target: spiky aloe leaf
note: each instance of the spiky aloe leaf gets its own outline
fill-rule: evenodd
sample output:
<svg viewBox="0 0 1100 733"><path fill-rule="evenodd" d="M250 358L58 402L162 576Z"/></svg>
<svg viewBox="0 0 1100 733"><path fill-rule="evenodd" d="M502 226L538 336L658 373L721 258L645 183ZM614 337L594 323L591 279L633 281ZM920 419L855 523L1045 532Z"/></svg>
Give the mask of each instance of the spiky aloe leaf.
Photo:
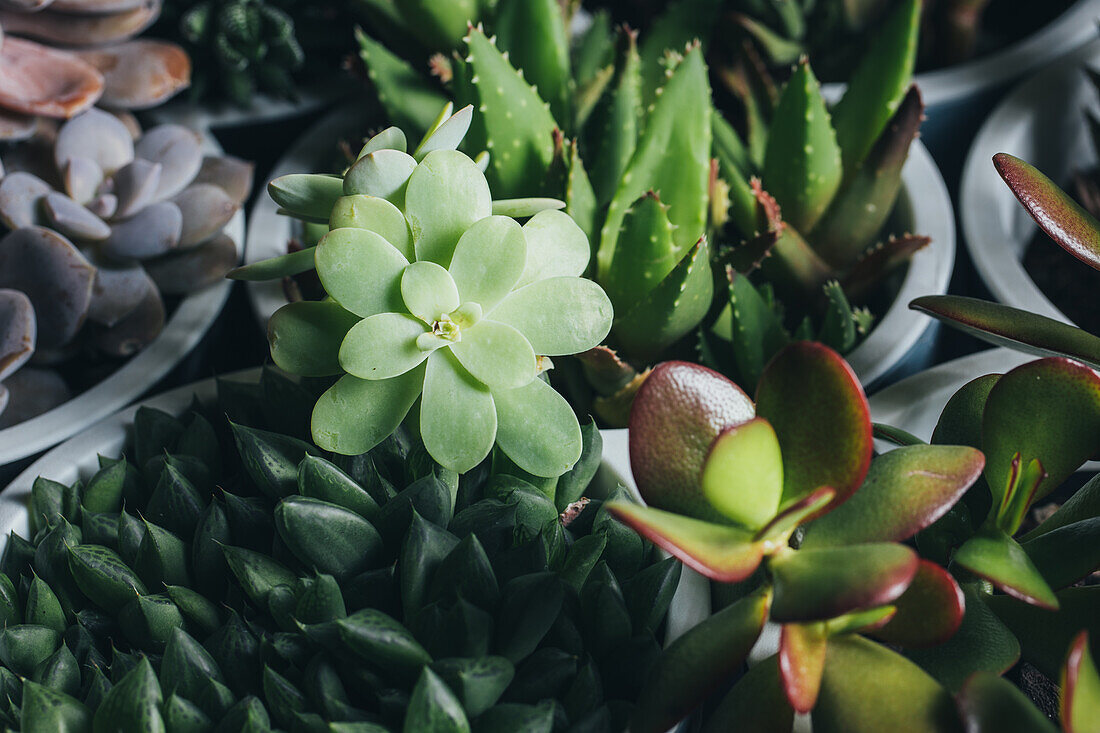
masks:
<svg viewBox="0 0 1100 733"><path fill-rule="evenodd" d="M904 0L892 13L873 39L870 47L851 77L844 96L834 109L834 123L837 137L843 156L845 173L851 173L861 164L899 107L915 67L922 3L918 0Z"/></svg>
<svg viewBox="0 0 1100 733"><path fill-rule="evenodd" d="M628 32L623 34L625 46L617 71L614 87L597 109L586 132L587 148L595 152L590 158L593 162L592 183L599 205L606 205L615 194L623 174L630 162L636 147L642 121L641 65L636 43L637 33Z"/></svg>
<svg viewBox="0 0 1100 733"><path fill-rule="evenodd" d="M661 203L656 193L650 191L635 203L625 216L614 258L608 273L601 283L618 312L626 313L657 286L676 266L680 259L680 252L673 240L674 229L668 217L669 207Z"/></svg>
<svg viewBox="0 0 1100 733"><path fill-rule="evenodd" d="M499 3L494 25L499 47L507 54L513 65L524 70L524 77L537 88L540 97L549 103L553 117L568 126L572 122L569 41L562 5L556 0L509 0Z"/></svg>
<svg viewBox="0 0 1100 733"><path fill-rule="evenodd" d="M773 355L789 343L790 338L783 326L781 319L768 302L763 299L747 277L727 268L729 295L729 304L720 314L713 327L714 333L730 343L733 360L740 383L750 390L755 389L765 365L769 362Z"/></svg>
<svg viewBox="0 0 1100 733"><path fill-rule="evenodd" d="M1100 223L1045 175L1026 162L1005 153L998 153L993 159L995 167L1019 201L1045 233L1072 255L1095 269L1100 269Z"/></svg>
<svg viewBox="0 0 1100 733"><path fill-rule="evenodd" d="M546 103L479 27L470 29L466 39L471 84L478 98L478 107L485 131L488 149L491 157L487 176L495 195L508 198L539 195L541 182L551 164L554 153L554 130L559 127Z"/></svg>
<svg viewBox="0 0 1100 733"><path fill-rule="evenodd" d="M861 299L867 296L882 282L884 277L894 269L907 262L918 252L931 243L931 238L920 235L906 234L898 237L893 236L865 251L854 264L841 281L845 292L851 299Z"/></svg>
<svg viewBox="0 0 1100 733"><path fill-rule="evenodd" d="M573 77L579 89L591 83L599 73L613 62L614 48L614 36L610 14L605 10L599 10L592 15L592 22L588 29L577 39L572 58Z"/></svg>
<svg viewBox="0 0 1100 733"><path fill-rule="evenodd" d="M579 152L576 141L572 141L565 147L568 157L565 192L566 207L565 212L571 216L588 238L591 245L596 242L596 216L598 205L595 192ZM594 270L596 258L594 251L589 262L589 269Z"/></svg>
<svg viewBox="0 0 1100 733"><path fill-rule="evenodd" d="M729 187L730 205L728 211L728 216L743 237L749 237L757 232L756 198L744 172L752 169L748 153L736 132L719 112L713 111L712 116L713 152L718 161L720 174Z"/></svg>
<svg viewBox="0 0 1100 733"><path fill-rule="evenodd" d="M836 278L836 272L810 246L798 231L783 220L782 212L775 198L762 188L760 180L755 178L750 181L757 204L758 218L761 224L760 228L776 232L777 240L771 251L774 256L767 258L763 265L769 281L786 290L797 299L807 301L816 297L819 289L827 280Z"/></svg>
<svg viewBox="0 0 1100 733"><path fill-rule="evenodd" d="M824 287L824 292L826 303L821 327L817 340L832 348L840 353L846 353L854 347L857 339L855 320L851 307L843 290L836 281L829 281Z"/></svg>
<svg viewBox="0 0 1100 733"><path fill-rule="evenodd" d="M720 0L676 0L669 4L661 17L652 23L640 49L642 61L643 89L643 98L647 104L652 103L658 94L657 90L665 84L666 66L666 53L678 52L688 44L698 40L704 40L710 37L714 21L722 4Z"/></svg>
<svg viewBox="0 0 1100 733"><path fill-rule="evenodd" d="M763 168L763 183L782 208L784 219L800 231L809 232L827 209L841 183L842 173L841 153L819 85L807 61L802 60L788 81L780 97L769 133Z"/></svg>
<svg viewBox="0 0 1100 733"><path fill-rule="evenodd" d="M706 224L708 200L710 137L710 91L701 49L695 45L689 51L665 86L647 119L644 132L618 190L611 202L601 234L598 255L598 279L607 277L612 264L622 223L628 209L649 190L660 191L670 208L669 219L675 227L674 241L683 253L702 237Z"/></svg>
<svg viewBox="0 0 1100 733"><path fill-rule="evenodd" d="M359 44L359 55L366 67L368 76L386 113L386 117L398 128L419 134L428 129L448 100L442 91L428 81L409 64L358 29L355 36Z"/></svg>
<svg viewBox="0 0 1100 733"><path fill-rule="evenodd" d="M913 85L864 160L845 180L825 214L812 232L815 250L836 267L847 268L866 250L891 213L901 184L901 172L911 144L917 135L923 115L923 104L917 87Z"/></svg>
<svg viewBox="0 0 1100 733"><path fill-rule="evenodd" d="M459 47L466 32L468 24L478 22L481 6L480 0L455 0L447 2L438 2L434 0L394 0L394 5L404 20L404 24L426 47L436 49L454 49Z"/></svg>

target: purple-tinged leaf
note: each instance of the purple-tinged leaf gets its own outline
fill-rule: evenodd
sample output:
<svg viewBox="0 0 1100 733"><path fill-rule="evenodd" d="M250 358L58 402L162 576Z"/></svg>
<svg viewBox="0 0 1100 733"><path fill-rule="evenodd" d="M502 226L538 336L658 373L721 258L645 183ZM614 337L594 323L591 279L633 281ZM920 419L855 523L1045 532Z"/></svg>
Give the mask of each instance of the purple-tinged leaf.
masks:
<svg viewBox="0 0 1100 733"><path fill-rule="evenodd" d="M813 709L819 692L825 662L828 639L823 623L785 624L781 629L778 654L780 674L785 695L792 708L799 713L806 713Z"/></svg>
<svg viewBox="0 0 1100 733"><path fill-rule="evenodd" d="M824 620L853 611L890 603L904 592L917 570L918 556L910 548L894 543L876 543L849 546L787 551L776 554L767 564L773 579L775 595L771 613L772 620L782 623Z"/></svg>
<svg viewBox="0 0 1100 733"><path fill-rule="evenodd" d="M939 683L910 661L881 645L858 636L830 639L818 702L812 713L814 733L881 733L885 731L905 731L909 733L947 733L961 730L951 695Z"/></svg>
<svg viewBox="0 0 1100 733"><path fill-rule="evenodd" d="M1057 733L1057 729L1014 684L995 674L987 671L979 671L967 680L957 698L958 709L969 733Z"/></svg>
<svg viewBox="0 0 1100 733"><path fill-rule="evenodd" d="M873 542L903 541L934 522L952 507L980 475L984 464L984 457L979 450L963 446L918 445L896 449L874 459L861 487L842 505L809 525L801 547L806 548Z"/></svg>
<svg viewBox="0 0 1100 733"><path fill-rule="evenodd" d="M1029 163L1006 153L999 153L993 157L994 166L1013 193L1043 231L1060 246L1075 257L1096 269L1100 269L1100 223L1071 198L1049 178Z"/></svg>
<svg viewBox="0 0 1100 733"><path fill-rule="evenodd" d="M1057 613L1026 603L1005 595L986 596L985 600L989 607L1018 640L1023 659L1032 664L1051 679L1057 678L1072 640L1082 630L1087 630L1092 638L1100 637L1100 585L1067 588L1057 593L1059 608Z"/></svg>
<svg viewBox="0 0 1100 733"><path fill-rule="evenodd" d="M1020 545L1001 530L988 527L969 539L956 551L953 560L959 566L983 578L1013 597L1049 610L1058 610L1058 601L1054 593Z"/></svg>
<svg viewBox="0 0 1100 733"><path fill-rule="evenodd" d="M685 565L714 580L727 583L744 580L754 572L761 562L764 552L764 544L754 540L752 533L734 526L718 524L628 502L616 501L606 504L607 508L615 518L682 561Z"/></svg>
<svg viewBox="0 0 1100 733"><path fill-rule="evenodd" d="M1095 516L1059 527L1043 534L1023 544L1023 548L1034 565L1050 587L1056 590L1069 586L1086 577L1100 568L1100 516Z"/></svg>
<svg viewBox="0 0 1100 733"><path fill-rule="evenodd" d="M906 647L930 647L944 643L956 633L962 624L965 612L965 600L962 589L948 572L934 563L921 559L917 572L906 591L893 602L896 612L889 622L872 634L878 638L889 643Z"/></svg>
<svg viewBox="0 0 1100 733"><path fill-rule="evenodd" d="M717 372L695 364L673 361L658 365L645 380L634 399L630 420L629 445L632 471L641 495L650 506L701 518L717 519L720 515L707 501L701 490L700 478L706 455L715 439L724 428L742 423L754 417L753 403L746 394L731 381Z"/></svg>
<svg viewBox="0 0 1100 733"><path fill-rule="evenodd" d="M1060 705L1060 712L1065 733L1096 733L1100 728L1100 677L1089 646L1089 635L1087 631L1083 631L1075 637L1068 654L1061 678L1062 694Z"/></svg>
<svg viewBox="0 0 1100 733"><path fill-rule="evenodd" d="M770 594L762 589L712 615L680 637L664 651L641 693L631 719L630 730L636 733L664 733L717 689L724 685L740 668L758 638L767 617Z"/></svg>
<svg viewBox="0 0 1100 733"><path fill-rule="evenodd" d="M871 461L873 439L868 404L858 379L847 363L835 352L822 344L810 342L795 342L781 350L765 368L757 388L757 413L771 423L778 437L783 456L784 486L782 501L786 503L803 497L824 484L836 490L833 508L847 500L863 481Z"/></svg>

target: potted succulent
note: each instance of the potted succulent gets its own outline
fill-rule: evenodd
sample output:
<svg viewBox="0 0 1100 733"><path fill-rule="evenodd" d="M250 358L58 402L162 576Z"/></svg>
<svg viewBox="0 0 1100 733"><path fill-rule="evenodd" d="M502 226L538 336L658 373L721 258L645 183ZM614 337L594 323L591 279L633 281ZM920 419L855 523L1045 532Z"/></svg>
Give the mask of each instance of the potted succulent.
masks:
<svg viewBox="0 0 1100 733"><path fill-rule="evenodd" d="M46 133L13 145L4 154L4 174L0 182L0 217L5 231L0 243L0 289L4 294L4 318L0 328L3 370L0 376L0 466L46 449L133 400L160 379L195 345L217 315L229 292L223 275L237 263L244 229L238 210L251 189L252 165L222 155L213 140L176 124L159 125L143 132L133 119L93 108L64 123L52 137Z"/></svg>
<svg viewBox="0 0 1100 733"><path fill-rule="evenodd" d="M323 385L316 378L296 382L271 369L182 388L118 414L53 451L21 475L0 497L0 527L6 535L0 567L4 628L0 630L0 677L6 694L0 717L21 730L165 729L383 731L546 731L566 723L597 730L623 730L645 675L659 657L661 643L697 622L705 608L680 590L681 567L611 518L605 500L628 496L621 478L601 465L601 433L585 428L583 456L549 487L525 482L500 450L462 477L431 459L411 422L365 454L341 457L310 443L309 413Z"/></svg>

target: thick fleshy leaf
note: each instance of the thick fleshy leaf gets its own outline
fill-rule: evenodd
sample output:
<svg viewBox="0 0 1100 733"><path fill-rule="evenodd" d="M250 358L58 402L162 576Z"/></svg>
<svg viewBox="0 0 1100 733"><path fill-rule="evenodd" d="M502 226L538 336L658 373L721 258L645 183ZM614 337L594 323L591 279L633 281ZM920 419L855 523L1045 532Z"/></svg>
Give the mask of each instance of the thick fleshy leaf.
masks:
<svg viewBox="0 0 1100 733"><path fill-rule="evenodd" d="M291 174L272 180L268 185L268 194L283 209L295 216L309 220L327 222L334 204L343 194L343 180L338 177L320 174Z"/></svg>
<svg viewBox="0 0 1100 733"><path fill-rule="evenodd" d="M32 226L39 223L39 208L44 197L52 191L51 186L34 174L21 171L14 171L4 176L0 183L0 220L10 229Z"/></svg>
<svg viewBox="0 0 1100 733"><path fill-rule="evenodd" d="M392 433L403 420L421 392L424 382L424 369L418 368L388 380L363 380L346 374L319 398L312 415L312 435L318 447L345 455L357 455L368 451Z"/></svg>
<svg viewBox="0 0 1100 733"><path fill-rule="evenodd" d="M482 320L471 327L463 329L461 340L451 345L451 353L473 377L495 392L499 390L511 390L524 387L536 378L536 355L527 339L513 327L490 320Z"/></svg>
<svg viewBox="0 0 1100 733"><path fill-rule="evenodd" d="M462 234L476 222L492 214L491 194L484 176L473 161L458 151L437 150L425 157L410 177L405 196L405 214L412 232L417 259L431 261L445 267L449 266L455 248Z"/></svg>
<svg viewBox="0 0 1100 733"><path fill-rule="evenodd" d="M904 593L892 602L896 609L895 614L886 625L875 631L873 635L887 642L907 647L926 647L941 644L954 635L962 623L965 611L965 599L961 588L948 572L934 563L921 559L917 572Z"/></svg>
<svg viewBox="0 0 1100 733"><path fill-rule="evenodd" d="M497 427L497 419L493 398L488 389L472 377L457 361L447 348L432 353L428 360L423 382L423 396L420 408L420 427L425 446L431 456L443 466L459 473L464 473L480 463L488 454L494 443ZM454 429L457 424L464 428L460 431Z"/></svg>
<svg viewBox="0 0 1100 733"><path fill-rule="evenodd" d="M932 444L947 445L963 445L980 449L982 444L982 419L986 402L990 391L1002 375L998 374L991 374L978 377L966 383L951 396L941 413L931 438Z"/></svg>
<svg viewBox="0 0 1100 733"><path fill-rule="evenodd" d="M899 448L874 459L861 487L842 505L809 525L801 547L806 548L883 541L903 541L934 522L956 503L981 474L985 459L979 450L963 446L918 445Z"/></svg>
<svg viewBox="0 0 1100 733"><path fill-rule="evenodd" d="M92 65L103 74L105 84L100 104L110 109L141 110L161 105L191 83L191 60L184 49L173 43L145 38L139 38L101 48L83 49L77 52L78 57Z"/></svg>
<svg viewBox="0 0 1100 733"><path fill-rule="evenodd" d="M256 281L276 280L310 271L315 268L315 247L308 247L300 250L239 267L228 272L225 277L233 280Z"/></svg>
<svg viewBox="0 0 1100 733"><path fill-rule="evenodd" d="M819 84L810 68L809 61L803 58L788 81L778 101L769 133L763 168L763 185L781 206L784 220L799 231L809 232L821 217L840 185L843 173L841 152Z"/></svg>
<svg viewBox="0 0 1100 733"><path fill-rule="evenodd" d="M701 476L701 485L705 497L716 510L739 524L751 529L758 529L774 517L778 508L783 486L783 466L778 440L770 424L762 418L755 418L742 424L725 428L711 446L705 460Z"/></svg>
<svg viewBox="0 0 1100 733"><path fill-rule="evenodd" d="M272 315L268 324L268 337L272 359L279 367L293 374L318 377L339 374L343 371L339 358L341 344L349 330L361 320L334 301L301 301L284 305Z"/></svg>
<svg viewBox="0 0 1100 733"><path fill-rule="evenodd" d="M529 259L532 246L525 237L525 229L521 229L517 222L507 217L494 215L477 222L463 233L457 244L448 270L457 286L460 302L478 302L486 315L510 293L519 280Z"/></svg>
<svg viewBox="0 0 1100 733"><path fill-rule="evenodd" d="M422 140L413 154L414 159L419 162L429 153L435 150L456 150L462 141L470 127L474 114L472 105L467 105L452 114Z"/></svg>
<svg viewBox="0 0 1100 733"><path fill-rule="evenodd" d="M733 526L717 524L657 509L624 502L612 502L607 505L608 510L619 520L696 571L716 581L727 583L740 581L750 576L760 564L764 551L764 543L755 541L751 533Z"/></svg>
<svg viewBox="0 0 1100 733"><path fill-rule="evenodd" d="M1095 572L1100 566L1100 516L1092 517L1056 528L1024 543L1022 547L1036 568L1051 588L1058 590L1073 584Z"/></svg>
<svg viewBox="0 0 1100 733"><path fill-rule="evenodd" d="M990 343L1041 356L1067 356L1084 362L1096 368L1100 368L1100 338L1083 330L1048 317L1005 305L962 296L921 296L910 303L910 308L926 313L967 333Z"/></svg>
<svg viewBox="0 0 1100 733"><path fill-rule="evenodd" d="M913 663L887 648L858 636L830 639L826 656L825 669L817 705L811 715L816 733L876 733L893 730L915 733L942 733L961 730L952 698L948 691Z"/></svg>
<svg viewBox="0 0 1100 733"><path fill-rule="evenodd" d="M988 527L966 541L956 552L953 558L955 563L975 574L986 579L1005 592L1019 599L1050 610L1058 610L1058 601L1054 593L1020 545L1013 539L998 529Z"/></svg>
<svg viewBox="0 0 1100 733"><path fill-rule="evenodd" d="M404 204L406 187L410 177L417 165L412 156L397 150L383 149L371 153L358 159L345 174L343 181L343 194L348 195L363 195L382 198L399 207Z"/></svg>
<svg viewBox="0 0 1100 733"><path fill-rule="evenodd" d="M0 291L0 382L18 369L33 355L36 341L36 323L34 310L31 302L25 294L17 290L4 289Z"/></svg>
<svg viewBox="0 0 1100 733"><path fill-rule="evenodd" d="M672 240L675 229L669 219L669 206L662 204L656 193L650 191L635 202L625 215L612 261L607 273L599 280L620 313L626 313L644 298L668 276L684 256L685 251Z"/></svg>
<svg viewBox="0 0 1100 733"><path fill-rule="evenodd" d="M151 259L169 253L179 245L183 231L183 213L175 203L168 201L161 201L145 207L136 214L127 219L114 223L109 237L100 245L99 250L105 255L122 261Z"/></svg>
<svg viewBox="0 0 1100 733"><path fill-rule="evenodd" d="M821 509L831 503L835 495L835 491L830 487L823 486L804 497L792 503L786 505L765 525L756 534L756 538L767 542L771 548L778 548L786 545L795 529L806 521L806 518L817 515Z"/></svg>
<svg viewBox="0 0 1100 733"><path fill-rule="evenodd" d="M401 313L381 313L358 322L347 333L339 347L339 366L351 375L368 380L383 380L398 376L416 367L428 357L430 351L421 349L416 339L429 331L424 323L415 317Z"/></svg>
<svg viewBox="0 0 1100 733"><path fill-rule="evenodd" d="M134 145L132 136L124 123L116 116L102 110L92 108L68 121L60 128L54 148L54 160L59 171L64 171L70 158L83 157L93 160L104 175L111 175L134 159Z"/></svg>
<svg viewBox="0 0 1100 733"><path fill-rule="evenodd" d="M4 42L0 48L0 103L5 109L24 114L62 119L70 118L91 108L101 96L104 89L104 77L91 65L72 55L51 47L5 34ZM24 14L0 11L4 18L4 28L10 31L9 16L14 15L17 19Z"/></svg>
<svg viewBox="0 0 1100 733"><path fill-rule="evenodd" d="M497 443L507 456L525 471L541 477L553 478L566 472L580 459L583 447L581 430L575 414L564 397L542 380L535 377L526 385L517 389L494 391L494 401L497 412Z"/></svg>
<svg viewBox="0 0 1100 733"><path fill-rule="evenodd" d="M629 444L631 468L642 497L653 507L700 518L716 519L720 516L703 495L700 480L706 456L714 440L726 427L746 422L754 417L754 404L735 383L719 373L696 364L678 361L659 364L643 382L634 399L630 417Z"/></svg>
<svg viewBox="0 0 1100 733"><path fill-rule="evenodd" d="M409 262L396 248L375 232L360 229L344 228L331 231L322 238L315 251L317 272L327 292L346 309L364 318L380 313L404 311L401 290L401 277Z"/></svg>
<svg viewBox="0 0 1100 733"><path fill-rule="evenodd" d="M557 277L537 281L511 293L490 314L493 320L512 326L527 338L536 354L548 356L570 355L582 352L599 345L609 332L613 315L611 304L603 290L594 281L575 277Z"/></svg>
<svg viewBox="0 0 1100 733"><path fill-rule="evenodd" d="M1100 586L1087 585L1064 589L1056 594L1059 604L1059 612L1053 613L1047 609L1015 599L1007 595L983 596L987 605L1018 640L1023 659L1034 665L1050 679L1058 678L1068 650L1079 631L1087 630L1093 639L1100 635Z"/></svg>
<svg viewBox="0 0 1100 733"><path fill-rule="evenodd" d="M1089 635L1087 631L1083 631L1075 637L1070 648L1061 679L1062 693L1060 704L1061 717L1067 733L1093 733L1100 725L1100 676L1089 646Z"/></svg>
<svg viewBox="0 0 1100 733"><path fill-rule="evenodd" d="M842 547L784 551L773 556L768 566L773 578L776 593L770 618L779 622L795 622L827 619L855 610L888 604L904 592L917 571L918 557L911 549L896 543L871 543Z"/></svg>
<svg viewBox="0 0 1100 733"><path fill-rule="evenodd" d="M1026 162L1005 153L999 153L992 158L996 169L1027 211L1048 236L1074 256L1096 269L1100 269L1100 223L1041 172Z"/></svg>
<svg viewBox="0 0 1100 733"><path fill-rule="evenodd" d="M371 230L379 234L411 261L415 259L411 234L404 216L398 208L384 198L361 195L340 196L334 204L329 219L330 230L347 227Z"/></svg>
<svg viewBox="0 0 1100 733"><path fill-rule="evenodd" d="M756 393L757 413L771 423L778 437L784 461L784 478L783 503L797 499L822 485L832 486L836 492L835 506L847 500L863 482L871 462L873 438L868 405L858 379L844 360L828 347L812 342L794 342L778 353L763 371Z"/></svg>
<svg viewBox="0 0 1100 733"><path fill-rule="evenodd" d="M407 266L402 273L400 288L405 307L408 311L425 323L430 324L440 320L443 315L448 314L457 309L460 304L459 294L455 283L445 268L433 262L417 261Z"/></svg>
<svg viewBox="0 0 1100 733"><path fill-rule="evenodd" d="M1039 459L1048 476L1039 484L1034 500L1042 499L1100 449L1100 376L1091 369L1066 359L1048 358L1025 364L1005 374L990 391L983 414L982 449L986 456L985 473L994 496L995 507L1003 500L1014 454L1019 452L1021 468L1034 459Z"/></svg>
<svg viewBox="0 0 1100 733"><path fill-rule="evenodd" d="M707 719L702 733L726 733L732 729L746 733L786 733L792 729L795 714L787 699L779 673L777 655L773 655L749 668L746 674L742 676Z"/></svg>
<svg viewBox="0 0 1100 733"><path fill-rule="evenodd" d="M227 225L240 207L223 188L210 183L198 183L189 186L172 199L181 211L183 224L180 236L180 247L192 247L207 240Z"/></svg>
<svg viewBox="0 0 1100 733"><path fill-rule="evenodd" d="M588 238L569 214L554 210L542 210L523 225L523 233L527 242L527 257L520 284L525 285L536 280L562 276L581 276L587 267L591 254Z"/></svg>
<svg viewBox="0 0 1100 733"><path fill-rule="evenodd" d="M169 198L180 192L192 182L202 166L203 160L200 138L195 132L178 124L163 124L146 131L135 145L135 155L139 158L161 166L159 184L156 194L157 198Z"/></svg>
<svg viewBox="0 0 1100 733"><path fill-rule="evenodd" d="M560 210L566 207L566 202L554 198L534 197L511 199L494 199L493 204L493 214L517 219L531 217L548 210Z"/></svg>
<svg viewBox="0 0 1100 733"><path fill-rule="evenodd" d="M754 593L711 616L678 638L663 654L638 698L638 704L631 717L630 730L636 733L663 733L671 728L699 704L736 674L759 636L768 614L769 594L765 590Z"/></svg>
<svg viewBox="0 0 1100 733"><path fill-rule="evenodd" d="M823 623L786 624L781 628L778 654L780 674L785 694L792 708L799 713L808 713L815 705L820 688L825 663L828 639Z"/></svg>
<svg viewBox="0 0 1100 733"><path fill-rule="evenodd" d="M979 733L1057 733L1057 728L1018 688L1006 679L987 671L979 671L968 679L958 694L957 703L968 732Z"/></svg>

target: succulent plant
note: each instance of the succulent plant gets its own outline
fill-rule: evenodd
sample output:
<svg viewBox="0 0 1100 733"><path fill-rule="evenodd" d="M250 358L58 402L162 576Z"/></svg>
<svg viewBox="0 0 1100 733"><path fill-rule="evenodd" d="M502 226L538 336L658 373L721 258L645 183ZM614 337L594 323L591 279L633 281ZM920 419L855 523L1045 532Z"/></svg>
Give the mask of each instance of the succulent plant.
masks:
<svg viewBox="0 0 1100 733"><path fill-rule="evenodd" d="M184 296L221 279L237 262L236 244L220 230L239 208L251 187L251 165L233 158L204 156L199 137L179 125L161 125L142 133L135 123L94 108L61 125L54 139L43 136L19 144L5 154L6 172L0 182L0 218L7 232L0 241L0 290L20 292L26 297L6 296L2 336L7 356L3 372L12 402L0 419L6 426L32 417L66 400L70 390L58 377L26 370L11 373L34 352L33 365L57 365L85 351L115 360L137 353L160 333L165 321L165 297Z"/></svg>
<svg viewBox="0 0 1100 733"><path fill-rule="evenodd" d="M71 118L99 102L112 109L139 110L159 105L190 84L190 61L186 53L173 43L136 37L154 22L161 10L161 0L11 0L0 4L0 26L7 35L0 54L4 67L19 72L0 76L0 105L7 113L0 128L0 140L26 139L35 133L34 117Z"/></svg>
<svg viewBox="0 0 1100 733"><path fill-rule="evenodd" d="M329 455L307 442L311 388L268 370L259 382L220 382L217 404L196 403L181 417L140 407L125 458L100 457L101 469L71 487L40 477L30 493L31 536L8 536L0 563L0 721L19 730L186 730L466 731L549 731L564 724L587 730L623 730L645 674L656 661L681 568L609 517L593 481L601 459L600 433L586 430L584 461L560 478L554 498L490 460L462 479L427 457L418 438L402 429L367 454L350 458ZM590 496L561 515L553 500L571 500Z"/></svg>
<svg viewBox="0 0 1100 733"><path fill-rule="evenodd" d="M369 140L343 177L301 174L275 179L268 190L289 215L328 222L330 231L314 247L238 270L232 277L260 280L315 268L329 298L288 304L273 315L268 329L274 363L295 375L340 377L313 409L313 438L323 448L346 454L364 453L389 435L418 403L419 427L429 453L441 464L461 473L479 464L496 444L522 469L548 479L562 473L581 456L581 431L571 407L538 374L548 366L543 357L572 354L592 348L606 336L613 315L610 302L597 284L579 277L588 264L589 246L582 230L550 199L493 200L479 164L456 149L474 117L469 106L452 115L450 105L410 156L403 132L390 127ZM512 216L528 219L522 227Z"/></svg>

